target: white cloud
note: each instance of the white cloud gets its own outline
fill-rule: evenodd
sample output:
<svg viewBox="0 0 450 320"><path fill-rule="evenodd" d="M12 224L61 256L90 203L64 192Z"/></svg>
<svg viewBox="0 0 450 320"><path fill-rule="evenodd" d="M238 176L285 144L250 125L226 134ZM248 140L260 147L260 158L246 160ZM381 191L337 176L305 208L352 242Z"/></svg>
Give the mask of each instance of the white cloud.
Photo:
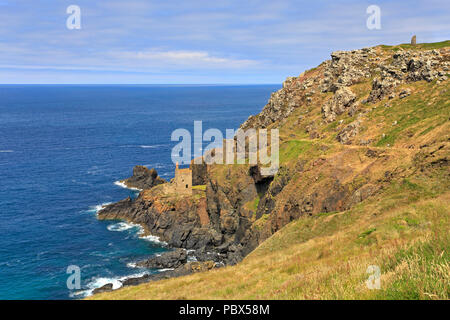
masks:
<svg viewBox="0 0 450 320"><path fill-rule="evenodd" d="M86 58L76 58L72 52L50 52L48 56L40 55L39 62L35 64L31 63L34 59L29 57L20 64L12 64L0 63L0 69L23 70L90 71L126 72L145 73L159 72L188 69L188 70L200 68L212 70L221 70L233 68L248 68L258 66L263 62L252 60L227 58L214 56L205 51L164 51L152 49L154 50L139 51L135 52L129 51L114 51L92 55ZM57 62L51 61L57 57Z"/></svg>
<svg viewBox="0 0 450 320"><path fill-rule="evenodd" d="M111 56L122 59L125 61L132 61L136 60L140 63L145 64L142 66L164 63L174 63L180 66L194 67L197 66L227 68L236 68L254 66L260 63L258 61L246 59L236 59L213 56L207 52L203 51L167 51L148 50L144 51L130 52L131 51L123 52L115 52L111 53Z"/></svg>

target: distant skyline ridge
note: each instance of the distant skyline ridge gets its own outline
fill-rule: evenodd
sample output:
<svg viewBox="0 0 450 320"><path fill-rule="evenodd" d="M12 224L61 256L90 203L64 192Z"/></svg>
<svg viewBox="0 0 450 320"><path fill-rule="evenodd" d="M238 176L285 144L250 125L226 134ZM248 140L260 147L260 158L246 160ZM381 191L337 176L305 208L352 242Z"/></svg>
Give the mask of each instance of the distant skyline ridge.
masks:
<svg viewBox="0 0 450 320"><path fill-rule="evenodd" d="M112 0L89 1L83 0L51 2L47 1L0 0L0 84L184 84L267 84L280 83L288 76L295 76L329 58L330 51L347 50L383 44L409 43L412 36L417 34L417 43L442 41L450 39L450 3L446 1L379 1L375 3L350 0L337 3L324 1L313 2L292 0L247 2L237 1L212 2L195 0L187 2L179 1L166 2L139 0L126 1Z"/></svg>

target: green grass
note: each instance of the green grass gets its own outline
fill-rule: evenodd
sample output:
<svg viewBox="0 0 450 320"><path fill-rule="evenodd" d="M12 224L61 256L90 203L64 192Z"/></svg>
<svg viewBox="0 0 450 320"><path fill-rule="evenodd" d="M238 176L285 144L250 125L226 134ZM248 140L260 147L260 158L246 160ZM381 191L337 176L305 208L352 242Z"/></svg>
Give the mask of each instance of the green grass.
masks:
<svg viewBox="0 0 450 320"><path fill-rule="evenodd" d="M260 230L262 229L269 218L269 214L263 214L253 225L254 228L258 230Z"/></svg>
<svg viewBox="0 0 450 320"><path fill-rule="evenodd" d="M291 160L295 160L298 159L299 155L303 154L307 152L311 149L312 145L312 142L307 141L291 140L283 143L280 147L280 164L284 164L290 162Z"/></svg>
<svg viewBox="0 0 450 320"><path fill-rule="evenodd" d="M255 213L257 209L260 201L260 197L258 195L253 201L251 205L251 208Z"/></svg>
<svg viewBox="0 0 450 320"><path fill-rule="evenodd" d="M258 194L254 199L250 201L245 204L245 208L246 208L254 214L256 213L260 200L260 196Z"/></svg>
<svg viewBox="0 0 450 320"><path fill-rule="evenodd" d="M415 49L428 50L445 48L450 46L450 40L446 40L444 41L432 43L417 43L416 45L412 45L409 43L402 44L398 45L382 45L381 47L384 49L388 49L396 51L400 48L407 49Z"/></svg>
<svg viewBox="0 0 450 320"><path fill-rule="evenodd" d="M401 118L395 126L395 127L388 132L385 136L380 139L376 145L377 146L379 147L388 145L393 146L398 138L405 129L415 124L421 120L417 117L405 115L401 117Z"/></svg>
<svg viewBox="0 0 450 320"><path fill-rule="evenodd" d="M371 228L365 231L360 234L359 234L358 238L365 238L372 233L378 229L375 228Z"/></svg>
<svg viewBox="0 0 450 320"><path fill-rule="evenodd" d="M349 211L331 216L307 217L293 221L264 242L242 262L236 266L223 268L209 272L144 284L137 287L129 287L109 293L94 296L95 299L308 299L448 299L450 295L449 288L449 218L447 213L448 197L439 198L407 204L401 204L396 208L376 214L385 197L382 197L359 205ZM415 211L425 223L422 229L414 226L399 233L391 230L392 221L409 216L411 211ZM381 290L368 290L364 284L368 277L366 271L369 265L378 265L381 269ZM364 239L371 239L362 246L353 240L361 234ZM266 219L264 215L260 220Z"/></svg>
<svg viewBox="0 0 450 320"><path fill-rule="evenodd" d="M380 138L376 143L376 146L381 147L389 145L392 146L400 139L405 139L408 135L413 135L417 132L422 135L445 123L450 115L450 90L445 90L441 92L437 92L433 83L428 83L420 82L410 86L420 91L406 98L394 102L391 108L378 108L383 111L379 111L372 117L384 120L383 121L386 129L385 136ZM427 129L421 129L425 124ZM398 123L394 124L395 120Z"/></svg>
<svg viewBox="0 0 450 320"><path fill-rule="evenodd" d="M421 186L420 186L416 183L411 182L409 179L406 178L401 181L402 185L408 190L414 191L422 189L421 188Z"/></svg>
<svg viewBox="0 0 450 320"><path fill-rule="evenodd" d="M450 277L448 273L450 258L450 239L447 232L443 232L438 230L430 240L418 243L407 249L400 250L395 254L393 258L385 260L381 268L383 273L393 272L397 272L397 278L386 288L382 287L376 298L400 300L448 298L450 295Z"/></svg>
<svg viewBox="0 0 450 320"><path fill-rule="evenodd" d="M406 217L405 220L409 227L410 226L416 227L419 226L420 222L416 219L410 217Z"/></svg>
<svg viewBox="0 0 450 320"><path fill-rule="evenodd" d="M305 216L291 222L264 241L239 264L207 272L140 285L94 296L93 299L449 299L449 247L448 231L450 227L448 214L449 192L448 172L444 174L447 168L421 173L419 169L413 174L385 183L381 192L345 211ZM365 284L367 277L366 269L369 265L378 265L381 269L381 290L368 290ZM270 227L271 215L266 214L253 223L252 227L263 232ZM256 198L249 202L255 208L258 202Z"/></svg>

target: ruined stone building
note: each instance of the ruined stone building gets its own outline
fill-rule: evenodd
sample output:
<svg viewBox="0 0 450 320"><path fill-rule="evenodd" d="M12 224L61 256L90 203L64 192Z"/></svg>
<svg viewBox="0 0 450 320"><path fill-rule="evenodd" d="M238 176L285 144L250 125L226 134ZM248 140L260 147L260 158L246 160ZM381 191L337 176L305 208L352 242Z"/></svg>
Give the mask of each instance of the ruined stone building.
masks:
<svg viewBox="0 0 450 320"><path fill-rule="evenodd" d="M178 163L176 163L175 174L174 180L173 180L175 188L175 192L181 194L192 194L192 170L189 168L184 168L180 169Z"/></svg>

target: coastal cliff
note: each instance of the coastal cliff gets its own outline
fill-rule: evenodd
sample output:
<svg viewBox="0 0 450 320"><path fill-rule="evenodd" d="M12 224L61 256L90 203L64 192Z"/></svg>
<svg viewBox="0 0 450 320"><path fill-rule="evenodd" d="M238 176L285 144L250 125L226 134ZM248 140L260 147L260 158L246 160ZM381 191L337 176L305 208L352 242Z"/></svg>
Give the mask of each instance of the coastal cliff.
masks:
<svg viewBox="0 0 450 320"><path fill-rule="evenodd" d="M176 270L157 276L147 276L137 283L182 275L237 264L250 254L249 261L269 252L270 242L297 221L302 228L300 238L313 239L313 233L328 227L321 236L330 236L329 231L338 232L351 225L351 232L363 232L356 224L369 228L375 220L396 206L375 209L374 201L382 203L393 194L398 194L397 205L407 206L416 201L444 197L448 194L450 141L450 97L448 79L450 68L450 41L436 44L383 46L331 53L331 59L297 77L290 77L283 84L283 88L273 94L260 114L252 116L242 125L242 129L278 128L280 132L280 168L274 176L261 177L258 166L242 165L208 165L197 171L195 180L204 183L204 190L199 188L190 195L177 195L166 191L171 182L159 181L152 168L152 181L148 184L129 184L143 190L135 200L129 198L108 206L98 213L99 219L123 219L143 226L146 233L159 237L171 247L189 250L188 255L204 265L192 269L185 255L169 253L156 265ZM357 240L365 245L379 244L379 250L390 237L374 231L383 227L371 227L370 232ZM344 219L348 215L348 221L338 220L343 229L338 231L329 222L334 219ZM354 213L368 205L370 215ZM154 266L156 262L151 258L143 265ZM324 256L331 256L330 252L321 251ZM417 193L416 198L411 198L408 194Z"/></svg>

